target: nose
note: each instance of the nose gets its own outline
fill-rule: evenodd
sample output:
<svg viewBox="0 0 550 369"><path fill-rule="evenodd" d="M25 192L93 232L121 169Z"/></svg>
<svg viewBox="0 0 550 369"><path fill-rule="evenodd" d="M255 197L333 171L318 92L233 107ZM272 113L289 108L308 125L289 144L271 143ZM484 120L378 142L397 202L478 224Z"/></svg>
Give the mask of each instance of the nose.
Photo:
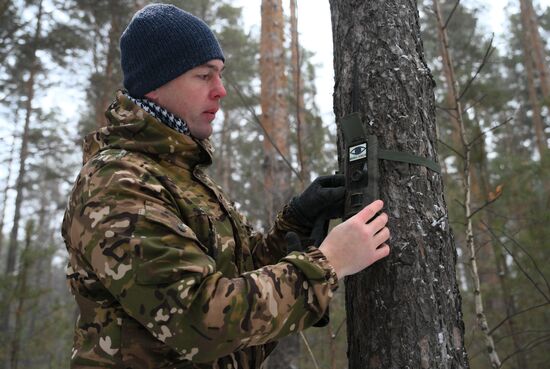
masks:
<svg viewBox="0 0 550 369"><path fill-rule="evenodd" d="M227 94L227 93L222 80L221 77L217 76L214 81L214 85L211 91L211 98L214 99L220 99L224 98Z"/></svg>

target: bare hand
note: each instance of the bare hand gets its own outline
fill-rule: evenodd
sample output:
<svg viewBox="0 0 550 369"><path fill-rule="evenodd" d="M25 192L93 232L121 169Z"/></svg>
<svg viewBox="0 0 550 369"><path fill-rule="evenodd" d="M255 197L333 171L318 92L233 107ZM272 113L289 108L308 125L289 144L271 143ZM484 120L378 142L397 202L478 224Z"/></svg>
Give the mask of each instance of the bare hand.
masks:
<svg viewBox="0 0 550 369"><path fill-rule="evenodd" d="M342 278L346 276L354 274L364 269L379 260L389 255L390 250L389 246L385 243L390 237L390 232L386 225L389 217L384 213L373 218L377 212L381 210L384 203L380 200L376 200L349 219L335 227L327 236L319 248L336 271L338 278Z"/></svg>

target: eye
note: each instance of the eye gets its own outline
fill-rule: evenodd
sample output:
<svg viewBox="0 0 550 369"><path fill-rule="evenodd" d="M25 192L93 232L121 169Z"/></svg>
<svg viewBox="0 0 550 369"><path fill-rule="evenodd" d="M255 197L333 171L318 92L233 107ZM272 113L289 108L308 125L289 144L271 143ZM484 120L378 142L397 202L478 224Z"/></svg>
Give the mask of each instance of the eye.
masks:
<svg viewBox="0 0 550 369"><path fill-rule="evenodd" d="M351 152L351 154L355 155L359 155L366 151L366 148L364 147L355 147Z"/></svg>

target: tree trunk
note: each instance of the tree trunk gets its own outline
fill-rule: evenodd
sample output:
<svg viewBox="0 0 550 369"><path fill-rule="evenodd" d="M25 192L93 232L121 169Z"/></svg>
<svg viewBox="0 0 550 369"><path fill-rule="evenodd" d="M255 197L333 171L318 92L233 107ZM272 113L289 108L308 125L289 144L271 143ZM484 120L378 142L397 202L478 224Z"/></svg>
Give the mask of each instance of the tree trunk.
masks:
<svg viewBox="0 0 550 369"><path fill-rule="evenodd" d="M287 118L288 112L286 98L286 86L284 42L284 25L282 0L262 0L262 17L260 55L261 97L262 116L261 121L265 131L264 144L264 186L265 190L267 215L265 225L270 224L274 219L276 213L288 199L290 188L289 184L290 172L285 162L281 159L281 155L288 158L288 133L289 129Z"/></svg>
<svg viewBox="0 0 550 369"><path fill-rule="evenodd" d="M5 269L5 274L9 281L10 276L14 273L16 264L19 225L21 214L21 207L23 200L24 183L26 178L26 163L28 156L28 150L30 130L30 122L33 111L33 102L35 90L35 78L38 71L38 66L36 58L36 53L38 46L38 40L41 34L43 7L41 0L38 5L38 11L36 23L36 27L31 46L32 48L29 75L28 79L25 83L26 87L25 122L22 134L22 140L19 158L19 171L15 186L16 196L14 208L12 228L10 232ZM2 299L4 303L0 327L0 332L9 332L10 328L12 292L8 288L3 294ZM0 366L6 366L8 363L2 360Z"/></svg>
<svg viewBox="0 0 550 369"><path fill-rule="evenodd" d="M4 15L4 14L7 10L10 4L10 1L8 0L3 0L1 1L0 2L0 17Z"/></svg>
<svg viewBox="0 0 550 369"><path fill-rule="evenodd" d="M20 270L18 274L16 288L17 305L15 311L15 319L14 330L12 336L10 348L10 369L17 369L20 355L20 346L23 329L23 321L24 305L27 298L27 279L31 261L31 239L34 232L33 221L28 221L26 226L25 239L25 246L21 256L22 260Z"/></svg>
<svg viewBox="0 0 550 369"><path fill-rule="evenodd" d="M389 258L346 280L346 295L349 368L469 368L463 342L464 330L461 311L461 300L455 274L456 252L447 217L447 208L444 200L441 176L424 167L381 160L379 188L390 222L392 252ZM416 3L402 0L376 0L365 2L346 0L330 0L333 30L335 81L334 108L337 120L352 112L352 95L355 83L359 111L367 133L378 136L379 148L406 152L436 160L435 106L433 93L434 81L424 59Z"/></svg>
<svg viewBox="0 0 550 369"><path fill-rule="evenodd" d="M474 187L479 191L480 182L479 177L477 182L474 186L472 179L474 172L472 168L472 146L467 136L465 123L462 112L462 105L459 96L457 81L454 72L453 61L450 54L447 34L438 0L433 0L433 9L437 19L438 35L441 44L440 48L442 55L443 63L449 72L447 83L447 93L451 100L452 110L458 124L458 130L460 137L460 142L463 153L463 168L462 172L464 200L464 224L466 224L466 245L470 255L470 268L472 279L474 282L474 294L475 308L478 324L482 332L490 361L493 368L498 369L501 365L489 327L485 312L481 287L481 270L484 268L478 268L478 263L482 255L477 254L473 225L473 221L471 216L473 204L472 194ZM485 248L484 251L490 250L489 248Z"/></svg>
<svg viewBox="0 0 550 369"><path fill-rule="evenodd" d="M42 1L40 1L38 7L38 11L35 31L32 42L32 48L29 75L26 85L25 122L22 136L22 140L19 161L19 171L15 189L17 193L15 203L13 223L12 228L10 233L9 246L5 272L7 276L14 271L16 262L17 240L23 195L24 182L26 175L26 163L28 156L29 135L30 129L30 122L33 110L33 102L35 90L35 78L38 71L38 66L36 58L36 53L38 46L38 40L41 34L42 22Z"/></svg>
<svg viewBox="0 0 550 369"><path fill-rule="evenodd" d="M232 193L231 174L233 170L232 167L233 151L231 134L234 128L231 109L224 112L224 121L220 133L220 147L219 149L221 154L218 159L219 163L217 164L220 172L220 177L221 187L230 194Z"/></svg>
<svg viewBox="0 0 550 369"><path fill-rule="evenodd" d="M532 119L535 131L535 143L542 161L545 157L545 153L548 148L546 136L544 130L544 124L542 118L541 107L539 97L537 91L537 87L535 77L535 69L534 45L532 43L532 23L530 19L529 12L526 0L520 0L521 10L522 31L524 60L524 64L526 71L528 93L532 111Z"/></svg>
<svg viewBox="0 0 550 369"><path fill-rule="evenodd" d="M495 247L495 256L497 260L497 267L500 284L501 293L505 302L506 312L505 316L512 317L516 315L518 311L516 300L509 285L510 273L506 260L505 255L501 252L499 248ZM517 369L530 369L526 353L522 348L521 340L521 332L516 325L513 318L509 318L506 322L506 326L508 330L508 334L511 336L513 352L517 352L515 359Z"/></svg>
<svg viewBox="0 0 550 369"><path fill-rule="evenodd" d="M329 368L332 369L337 369L336 364L337 351L336 348L336 338L333 331L332 326L331 324L328 324L326 329L326 333L328 337L329 342L330 360L330 364Z"/></svg>
<svg viewBox="0 0 550 369"><path fill-rule="evenodd" d="M0 211L0 256L2 256L4 236L3 230L5 222L4 222L6 214L7 205L8 193L10 186L11 176L12 172L11 168L14 156L15 146L15 139L10 149L9 158L6 167L7 169L6 184L2 192L2 208ZM18 113L15 114L17 120Z"/></svg>
<svg viewBox="0 0 550 369"><path fill-rule="evenodd" d="M447 62L449 50L449 41L444 29L438 24L438 20L442 17L440 10L434 10L434 14L436 19L436 25L438 44L438 50L441 57L443 74L446 86L445 91L445 101L446 105L444 108L445 115L443 119L449 118L451 123L451 129L450 138L451 142L445 142L446 145L451 147L453 151L452 153L458 166L462 165L463 155L460 150L461 146L460 127L459 119L462 119L462 108L458 102L458 109L453 92L453 87L458 88L454 86L456 80L453 65ZM455 180L452 176L448 176L448 169L445 161L442 161L443 171L443 181ZM456 245L462 255L466 255L467 251L463 242L460 242L460 234ZM457 168L462 180L464 180L462 168ZM465 283L469 285L469 280L463 277Z"/></svg>
<svg viewBox="0 0 550 369"><path fill-rule="evenodd" d="M52 201L56 201L55 191L50 191L50 187L56 187L56 183L50 183L44 175L41 182L43 190L40 194L40 207L37 212L38 220L36 225L27 223L27 227L31 227L36 230L32 232L30 237L35 236L35 240L40 240L39 244L33 247L33 257L32 261L26 260L27 264L32 262L32 272L31 276L27 278L30 285L36 288L32 305L33 306L27 314L29 323L28 326L27 335L23 338L24 342L28 336L33 336L39 334L36 330L36 323L40 320L40 316L48 316L51 307L47 300L48 296L48 291L51 285L51 270L52 254L47 250L55 244L54 237L57 227L53 228L49 222L53 215L49 208ZM26 248L30 246L26 242Z"/></svg>
<svg viewBox="0 0 550 369"><path fill-rule="evenodd" d="M294 99L295 114L297 133L297 148L298 162L300 166L300 173L302 180L302 187L308 184L310 177L310 170L308 153L305 149L308 135L308 127L305 121L304 106L305 105L302 87L304 85L301 70L300 47L298 31L297 8L297 0L290 0L290 6L291 14L290 18L291 50L291 62L292 80Z"/></svg>
<svg viewBox="0 0 550 369"><path fill-rule="evenodd" d="M265 130L264 146L264 184L266 213L263 225L269 225L274 220L275 216L289 197L291 173L286 163L282 160L281 155L288 158L288 142L289 128L287 118L288 112L286 100L286 93L287 81L285 73L284 25L282 0L262 0L261 11L262 18L261 31L260 58L262 124ZM295 334L282 339L277 349L271 354L268 365L270 369L282 369L297 368L300 343L298 335Z"/></svg>
<svg viewBox="0 0 550 369"><path fill-rule="evenodd" d="M530 36L533 52L534 62L535 68L538 74L541 92L544 98L544 104L550 107L550 73L546 61L544 45L541 38L536 14L534 10L532 0L520 0L522 3L521 11L526 13L526 17L528 22Z"/></svg>
<svg viewBox="0 0 550 369"><path fill-rule="evenodd" d="M119 45L119 39L121 34L122 21L120 11L114 8L117 6L116 2L110 2L111 12L111 17L108 43L109 41L105 64L105 69L102 78L104 82L101 87L95 108L96 108L95 114L98 127L102 127L106 125L107 121L105 116L105 112L112 98L112 94L118 83L115 78L115 65L117 62L117 56Z"/></svg>

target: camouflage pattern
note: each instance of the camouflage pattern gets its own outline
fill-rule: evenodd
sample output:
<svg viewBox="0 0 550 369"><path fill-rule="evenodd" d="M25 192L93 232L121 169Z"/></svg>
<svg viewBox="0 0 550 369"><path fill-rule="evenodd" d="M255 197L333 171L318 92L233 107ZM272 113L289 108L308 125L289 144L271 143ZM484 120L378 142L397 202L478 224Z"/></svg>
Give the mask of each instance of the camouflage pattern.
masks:
<svg viewBox="0 0 550 369"><path fill-rule="evenodd" d="M303 253L295 252L287 255L283 236L291 230L304 237L311 231L303 228L285 212L280 213L272 229L265 235L255 233L204 171L211 162L211 149L207 140L199 141L170 129L132 103L120 92L106 114L111 124L87 136L84 145L84 165L73 188L63 222L62 231L70 257L67 272L68 283L81 312L76 325L71 368L259 368L278 338L309 327L322 316L338 283L334 272L320 251L312 248Z"/></svg>

